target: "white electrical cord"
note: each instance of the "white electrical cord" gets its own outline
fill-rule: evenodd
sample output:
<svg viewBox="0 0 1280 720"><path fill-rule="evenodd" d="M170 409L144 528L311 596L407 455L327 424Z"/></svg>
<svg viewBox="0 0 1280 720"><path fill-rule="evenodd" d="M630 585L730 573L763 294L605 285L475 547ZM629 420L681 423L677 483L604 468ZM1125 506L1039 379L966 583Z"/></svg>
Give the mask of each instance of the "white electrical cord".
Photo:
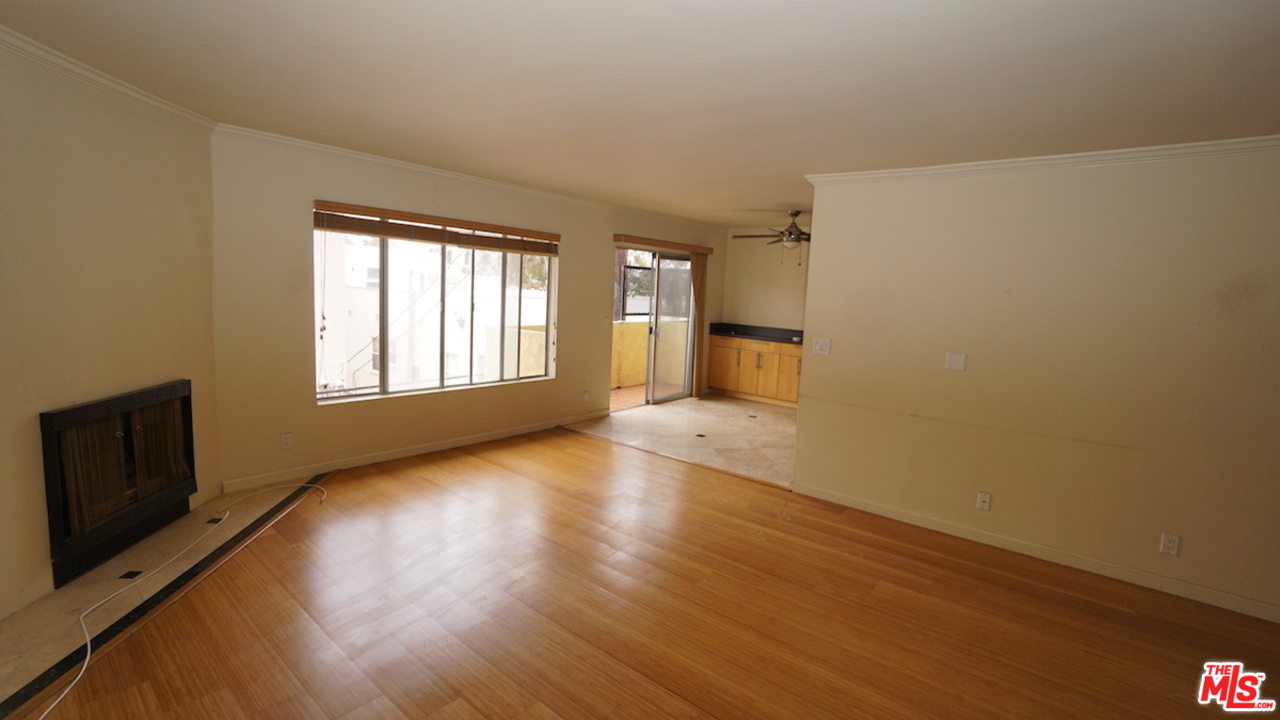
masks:
<svg viewBox="0 0 1280 720"><path fill-rule="evenodd" d="M43 720L61 702L83 677L92 656L92 639L85 620L88 615L122 593L133 588L143 581L151 577L172 563L219 528L230 516L230 508L247 499L258 495L283 489L302 488L316 488L322 493L320 504L327 498L327 491L319 485L312 483L304 483L294 485L276 486L245 495L218 510L222 515L218 523L213 525L189 545L156 568L138 577L134 581L85 610L78 618L85 640L85 655L79 671L75 677L50 705L36 720ZM273 522L292 510L295 504L273 519Z"/></svg>

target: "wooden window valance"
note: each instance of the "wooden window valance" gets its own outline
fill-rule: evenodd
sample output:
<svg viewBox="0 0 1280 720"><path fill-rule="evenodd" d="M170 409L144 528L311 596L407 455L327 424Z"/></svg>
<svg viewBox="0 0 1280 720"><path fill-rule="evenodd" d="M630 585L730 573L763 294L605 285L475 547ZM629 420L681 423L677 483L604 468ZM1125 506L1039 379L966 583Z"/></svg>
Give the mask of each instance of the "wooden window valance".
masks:
<svg viewBox="0 0 1280 720"><path fill-rule="evenodd" d="M316 201L314 213L314 227L318 230L427 242L510 252L553 256L558 254L559 234L420 214L326 201Z"/></svg>
<svg viewBox="0 0 1280 720"><path fill-rule="evenodd" d="M689 244L622 234L614 234L614 243L636 245L681 251L696 255L709 255L714 253L713 247Z"/></svg>

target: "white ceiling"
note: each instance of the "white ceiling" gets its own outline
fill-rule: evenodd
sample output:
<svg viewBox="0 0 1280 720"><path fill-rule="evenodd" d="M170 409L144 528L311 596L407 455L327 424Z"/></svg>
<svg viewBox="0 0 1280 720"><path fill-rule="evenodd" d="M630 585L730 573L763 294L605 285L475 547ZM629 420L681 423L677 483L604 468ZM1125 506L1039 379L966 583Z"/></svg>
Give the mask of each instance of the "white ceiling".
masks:
<svg viewBox="0 0 1280 720"><path fill-rule="evenodd" d="M110 75L214 120L526 186L733 227L783 226L786 209L812 206L807 174L896 168L1280 134L1280 0L644 0L453 0L0 0L0 23Z"/></svg>

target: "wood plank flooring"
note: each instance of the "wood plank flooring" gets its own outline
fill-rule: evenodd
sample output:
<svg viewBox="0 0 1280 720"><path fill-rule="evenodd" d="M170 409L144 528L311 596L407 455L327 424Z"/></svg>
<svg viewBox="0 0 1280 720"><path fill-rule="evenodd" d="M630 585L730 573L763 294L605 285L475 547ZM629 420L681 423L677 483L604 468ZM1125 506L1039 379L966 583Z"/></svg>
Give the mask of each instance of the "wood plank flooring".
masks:
<svg viewBox="0 0 1280 720"><path fill-rule="evenodd" d="M429 718L433 720L593 718L1179 718L1221 714L1195 702L1199 675L1206 660L1242 660L1250 671L1268 672L1263 697L1280 696L1280 627L1274 624L903 524L590 437L557 430L339 472L326 481L328 501L307 500L197 584L102 653L51 718ZM60 684L14 715L35 718Z"/></svg>

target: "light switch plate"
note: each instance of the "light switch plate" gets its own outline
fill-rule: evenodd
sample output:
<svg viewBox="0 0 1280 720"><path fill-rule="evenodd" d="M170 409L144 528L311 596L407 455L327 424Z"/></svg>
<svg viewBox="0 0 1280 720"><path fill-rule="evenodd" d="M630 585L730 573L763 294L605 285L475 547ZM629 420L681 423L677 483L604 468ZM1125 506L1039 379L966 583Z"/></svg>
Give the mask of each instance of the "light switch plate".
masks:
<svg viewBox="0 0 1280 720"><path fill-rule="evenodd" d="M828 338L815 338L813 342L813 354L818 355L830 355L830 346L831 340Z"/></svg>
<svg viewBox="0 0 1280 720"><path fill-rule="evenodd" d="M951 370L962 371L966 369L967 359L967 354L963 353L947 351L946 355L945 368Z"/></svg>

